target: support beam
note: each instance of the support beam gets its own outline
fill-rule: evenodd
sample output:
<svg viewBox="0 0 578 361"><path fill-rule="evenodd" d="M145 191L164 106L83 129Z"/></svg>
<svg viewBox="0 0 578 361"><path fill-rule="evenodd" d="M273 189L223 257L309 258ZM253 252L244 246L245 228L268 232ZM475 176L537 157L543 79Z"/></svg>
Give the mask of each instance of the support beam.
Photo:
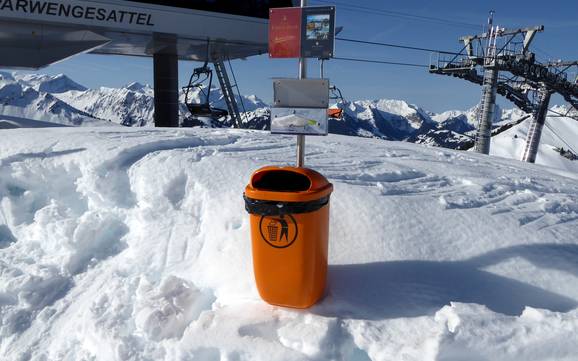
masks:
<svg viewBox="0 0 578 361"><path fill-rule="evenodd" d="M535 36L538 30L534 29L530 30L525 34L523 45L523 53L525 54L527 53L531 43Z"/></svg>
<svg viewBox="0 0 578 361"><path fill-rule="evenodd" d="M534 163L536 159L543 128L545 124L548 109L551 95L551 92L543 88L540 92L539 104L533 115L533 119L527 134L526 144L522 159L525 162Z"/></svg>
<svg viewBox="0 0 578 361"><path fill-rule="evenodd" d="M499 35L500 36L508 36L521 34L525 34L531 31L536 32L540 32L544 31L544 25L529 27L525 28L513 29L501 29ZM490 32L488 31L481 34L475 35L469 35L458 38L461 42L466 38L473 40L486 39L490 37Z"/></svg>
<svg viewBox="0 0 578 361"><path fill-rule="evenodd" d="M227 73L226 67L222 59L218 59L213 63L219 82L223 96L227 105L228 112L233 124L235 128L242 128L242 122L237 101L233 90L233 86L237 87L237 84L233 85L231 83L229 77Z"/></svg>
<svg viewBox="0 0 578 361"><path fill-rule="evenodd" d="M305 153L305 135L299 134L297 137L297 145L296 149L297 157L297 167L304 167ZM299 79L307 79L307 58L299 58ZM300 0L300 5L302 8L307 6L308 0Z"/></svg>
<svg viewBox="0 0 578 361"><path fill-rule="evenodd" d="M476 139L475 151L484 154L489 154L490 148L492 124L494 116L495 110L496 97L498 74L499 73L498 69L492 67L485 69L484 80L482 90L482 98L480 108L478 112L478 127Z"/></svg>
<svg viewBox="0 0 578 361"><path fill-rule="evenodd" d="M162 52L154 53L154 96L155 110L154 115L155 127L179 127L179 108L178 85L178 59L176 54Z"/></svg>

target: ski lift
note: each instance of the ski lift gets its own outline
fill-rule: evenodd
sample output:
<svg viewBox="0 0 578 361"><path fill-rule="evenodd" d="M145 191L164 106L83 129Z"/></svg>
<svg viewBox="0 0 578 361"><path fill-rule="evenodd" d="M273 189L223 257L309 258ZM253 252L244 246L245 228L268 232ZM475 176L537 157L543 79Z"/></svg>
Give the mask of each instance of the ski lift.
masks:
<svg viewBox="0 0 578 361"><path fill-rule="evenodd" d="M208 65L208 59L201 68L195 68L189 80L188 85L182 88L185 94L185 104L190 113L191 119L187 119L183 122L183 126L192 126L205 124L197 118L208 118L212 120L218 121L228 115L228 111L220 108L211 107L210 102L210 98L212 87L213 72ZM199 101L195 102L191 97L191 93L195 91L195 89L198 89Z"/></svg>
<svg viewBox="0 0 578 361"><path fill-rule="evenodd" d="M343 120L344 116L344 111L345 101L342 95L342 91L333 84L329 89L330 91L329 100L337 101L335 107L327 109L327 115L329 119L339 120ZM329 60L324 58L320 58L320 78L323 79L324 77L324 66L325 60ZM340 27L336 30L336 34L342 31L344 28Z"/></svg>
<svg viewBox="0 0 578 361"><path fill-rule="evenodd" d="M334 85L329 88L330 90L330 94L329 99L338 101L335 108L330 108L327 110L327 114L330 119L343 120L344 110L343 112L343 107L345 103L340 89Z"/></svg>

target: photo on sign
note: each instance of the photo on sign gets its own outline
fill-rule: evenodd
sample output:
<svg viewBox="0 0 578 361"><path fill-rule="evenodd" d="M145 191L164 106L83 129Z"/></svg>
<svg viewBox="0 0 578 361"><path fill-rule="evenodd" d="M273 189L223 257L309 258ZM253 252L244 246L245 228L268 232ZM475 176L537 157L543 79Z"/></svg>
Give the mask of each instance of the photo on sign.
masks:
<svg viewBox="0 0 578 361"><path fill-rule="evenodd" d="M327 114L327 110L323 108L271 108L271 132L279 134L292 134L315 135L327 135L328 131Z"/></svg>
<svg viewBox="0 0 578 361"><path fill-rule="evenodd" d="M328 40L330 32L330 14L323 14L321 15L307 15L306 20L306 40Z"/></svg>

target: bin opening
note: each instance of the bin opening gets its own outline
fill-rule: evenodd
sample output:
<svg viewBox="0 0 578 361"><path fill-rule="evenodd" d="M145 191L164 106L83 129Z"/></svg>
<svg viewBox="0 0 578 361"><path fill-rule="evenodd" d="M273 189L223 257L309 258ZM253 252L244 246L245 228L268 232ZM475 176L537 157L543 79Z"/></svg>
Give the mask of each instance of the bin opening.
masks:
<svg viewBox="0 0 578 361"><path fill-rule="evenodd" d="M268 171L254 177L253 182L253 187L260 190L269 191L289 192L306 191L310 189L311 185L311 180L306 175L286 170L275 170L271 171Z"/></svg>

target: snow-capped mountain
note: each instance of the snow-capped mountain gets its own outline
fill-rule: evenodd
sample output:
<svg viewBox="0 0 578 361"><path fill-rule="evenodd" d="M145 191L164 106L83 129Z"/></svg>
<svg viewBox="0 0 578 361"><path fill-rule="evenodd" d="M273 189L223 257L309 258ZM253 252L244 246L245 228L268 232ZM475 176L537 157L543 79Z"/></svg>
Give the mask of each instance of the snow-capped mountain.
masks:
<svg viewBox="0 0 578 361"><path fill-rule="evenodd" d="M99 118L108 120L115 123L128 126L144 126L150 123L153 118L154 112L154 100L152 90L149 92L145 87L138 89L134 83L128 86L120 89L114 88L101 87L97 89L88 89L84 91L74 90L63 92L57 95L62 100L87 113Z"/></svg>
<svg viewBox="0 0 578 361"><path fill-rule="evenodd" d="M44 108L30 102L14 104L14 93L27 91L33 94L27 97L47 98L70 110L52 115L49 120L64 124L79 125L79 117L89 117L127 126L149 126L153 124L154 110L154 90L148 85L135 82L120 88L101 87L97 89L88 89L62 74L54 76L34 74L0 73L0 85L4 89L0 97L5 106L2 114L15 115L13 110L5 107L14 106L19 107L18 115L25 115L33 119L46 120ZM439 114L430 113L416 105L410 104L402 100L378 99L380 100L361 100L347 103L344 107L344 116L342 120L330 122L330 133L395 140L402 140L456 148L475 128L476 107L465 111L449 111ZM237 97L242 110L244 127L254 129L269 129L269 106L255 95ZM180 115L182 120L189 114L184 102L200 103L204 100L207 89L198 88L191 91L187 99L183 91L180 95ZM219 88L213 88L210 93L210 105L216 108L227 109L226 104L222 93ZM495 125L519 115L515 110L503 111L497 108Z"/></svg>
<svg viewBox="0 0 578 361"><path fill-rule="evenodd" d="M410 137L427 129L434 127L435 123L427 113L422 109L416 106L401 100L390 100L382 99L370 101L365 100L351 102L344 107L344 118L342 122L330 122L330 132L345 135L353 135L365 137L375 137L392 140L406 140Z"/></svg>
<svg viewBox="0 0 578 361"><path fill-rule="evenodd" d="M335 121L330 123L330 132L338 134L351 135L366 137L374 137L391 140L397 140L455 149L462 149L470 144L474 136L477 122L476 115L478 111L478 105L465 111L451 110L437 114L428 112L417 106L401 100L375 100L373 101L357 101L346 104L343 121ZM502 109L496 106L493 124L496 128L521 118L527 114L517 109Z"/></svg>
<svg viewBox="0 0 578 361"><path fill-rule="evenodd" d="M138 82L133 82L125 86L125 90L126 89L136 92L146 94L153 96L154 95L154 91L152 87L148 84L144 85Z"/></svg>
<svg viewBox="0 0 578 361"><path fill-rule="evenodd" d="M67 125L74 125L76 126L88 124L94 125L100 121L90 114L72 106L49 93L38 90L24 82L2 75L0 83L0 114L7 116L20 117L30 119L34 119ZM37 84L40 88L43 84Z"/></svg>
<svg viewBox="0 0 578 361"><path fill-rule="evenodd" d="M40 74L28 74L19 76L17 74L15 78L22 84L30 87L40 92L56 94L62 93L73 90L80 91L86 91L87 88L75 82L63 74L52 76Z"/></svg>
<svg viewBox="0 0 578 361"><path fill-rule="evenodd" d="M135 82L120 88L108 88L88 89L62 74L55 76L0 72L0 115L25 119L31 119L69 125L99 125L152 126L154 115L154 91L149 85ZM329 131L336 134L410 142L455 149L469 149L473 144L477 122L478 105L465 111L451 110L436 114L402 100L361 100L341 104L344 110L343 120L330 120ZM265 130L270 129L270 111L268 105L256 96L238 96L237 101L241 104L243 128ZM493 123L496 129L510 126L529 115L518 109L502 109L497 106ZM190 92L187 99L181 91L180 98L180 117L184 120L189 114L184 102L198 103L204 101L206 89L197 88ZM210 93L210 103L212 107L226 109L226 104L220 88L213 88ZM523 142L529 121L514 126L512 133L520 138L515 142ZM555 148L568 148L565 142L550 135L546 153ZM511 145L497 152L519 159L522 145L516 145L515 156ZM578 123L569 121L569 127L573 129ZM556 109L560 113L567 112L563 106ZM568 128L561 131L568 133Z"/></svg>
<svg viewBox="0 0 578 361"><path fill-rule="evenodd" d="M241 112L244 110L248 112L254 111L258 109L267 107L269 106L255 95L243 96L235 96ZM212 107L223 109L228 109L223 94L219 88L213 87L210 93L209 101ZM207 89L205 88L192 89L189 95L188 102L200 103L204 101ZM179 98L183 107L185 103L185 92L181 92ZM188 116L188 111L184 113ZM200 93L204 91L204 95ZM186 111L186 107L182 109Z"/></svg>
<svg viewBox="0 0 578 361"><path fill-rule="evenodd" d="M0 89L4 89L0 96L0 102L5 105L0 114L12 116L25 116L31 119L47 120L62 124L81 125L78 114L84 117L98 119L127 126L153 126L154 110L154 90L150 86L135 82L120 88L101 87L97 89L89 89L79 84L62 74L54 76L35 74L25 74L0 72ZM48 98L67 106L71 112L54 114L47 118L44 107L39 107L29 99L30 97ZM255 95L236 97L242 109L246 110L251 117L255 113L262 114L267 105ZM222 93L219 88L213 88L210 95L210 102L213 107L226 109L226 104ZM204 96L200 92L207 89L196 89L189 95L189 102L200 102L204 100ZM19 93L19 88L35 95L28 95L28 103L15 99L14 92ZM185 105L185 95L181 92L180 99L180 110L181 118L188 116L188 111ZM251 125L256 122L250 118L246 123ZM259 124L255 124L255 128L259 128ZM8 107L18 107L14 109Z"/></svg>

